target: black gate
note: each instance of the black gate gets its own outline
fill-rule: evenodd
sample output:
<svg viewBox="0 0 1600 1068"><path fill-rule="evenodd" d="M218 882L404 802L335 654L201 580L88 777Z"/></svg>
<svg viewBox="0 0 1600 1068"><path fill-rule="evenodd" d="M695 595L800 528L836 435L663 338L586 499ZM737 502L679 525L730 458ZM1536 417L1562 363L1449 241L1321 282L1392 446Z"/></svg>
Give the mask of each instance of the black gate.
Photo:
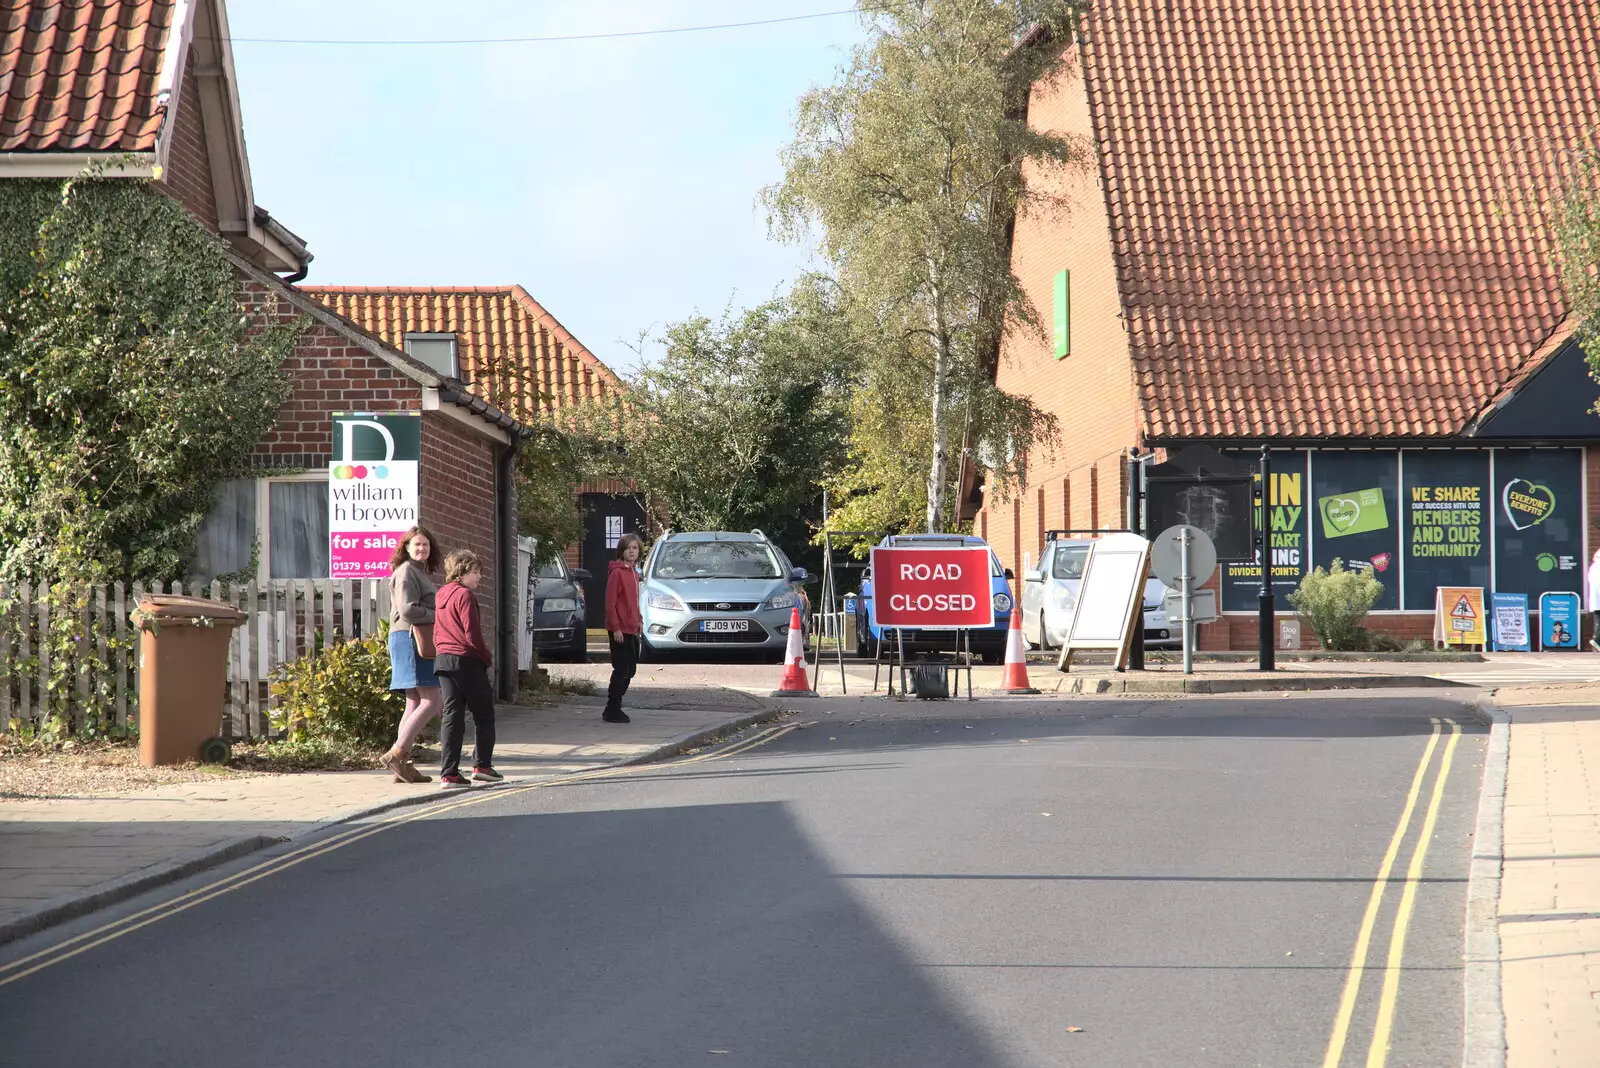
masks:
<svg viewBox="0 0 1600 1068"><path fill-rule="evenodd" d="M616 546L624 533L642 534L644 512L638 496L630 494L584 493L581 500L584 533L580 545L580 566L590 572L591 577L583 583L587 604L587 627L594 629L605 628L605 593L609 564L615 557Z"/></svg>

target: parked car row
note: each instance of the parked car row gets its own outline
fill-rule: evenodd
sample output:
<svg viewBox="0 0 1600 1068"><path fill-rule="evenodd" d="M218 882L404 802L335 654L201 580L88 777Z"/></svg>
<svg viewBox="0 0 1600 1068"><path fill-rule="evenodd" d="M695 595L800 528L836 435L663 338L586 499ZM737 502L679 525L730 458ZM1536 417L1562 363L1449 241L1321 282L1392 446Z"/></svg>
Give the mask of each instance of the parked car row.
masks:
<svg viewBox="0 0 1600 1068"><path fill-rule="evenodd" d="M1070 625L1092 539L1053 539L1046 544L1037 565L1025 573L1022 601L1024 639L1032 647L1038 649L1059 648ZM1143 600L1144 641L1147 648L1176 648L1181 646L1181 627L1169 623L1162 604L1168 588L1158 579L1150 578L1146 583Z"/></svg>

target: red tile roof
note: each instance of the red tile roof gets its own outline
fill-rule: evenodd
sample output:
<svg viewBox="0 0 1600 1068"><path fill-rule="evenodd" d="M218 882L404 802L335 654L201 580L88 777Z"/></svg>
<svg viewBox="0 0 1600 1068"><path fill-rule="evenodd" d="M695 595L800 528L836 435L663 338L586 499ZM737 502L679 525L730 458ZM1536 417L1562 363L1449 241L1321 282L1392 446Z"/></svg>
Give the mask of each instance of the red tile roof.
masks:
<svg viewBox="0 0 1600 1068"><path fill-rule="evenodd" d="M1520 372L1562 323L1564 307L1552 252L1529 198L1550 194L1555 154L1600 125L1600 23L1592 0L1196 0L1107 0L1089 17L1083 54L1125 311L1149 437L1441 436L1457 433Z"/></svg>
<svg viewBox="0 0 1600 1068"><path fill-rule="evenodd" d="M165 113L165 100L159 97L163 52L175 9L174 0L0 0L0 151L151 151Z"/></svg>
<svg viewBox="0 0 1600 1068"><path fill-rule="evenodd" d="M403 351L407 333L455 333L460 370L473 392L521 417L536 415L622 391L621 381L521 287L516 285L495 287L393 287L315 286L301 287L305 292L392 347ZM500 393L508 381L514 389L511 398Z"/></svg>

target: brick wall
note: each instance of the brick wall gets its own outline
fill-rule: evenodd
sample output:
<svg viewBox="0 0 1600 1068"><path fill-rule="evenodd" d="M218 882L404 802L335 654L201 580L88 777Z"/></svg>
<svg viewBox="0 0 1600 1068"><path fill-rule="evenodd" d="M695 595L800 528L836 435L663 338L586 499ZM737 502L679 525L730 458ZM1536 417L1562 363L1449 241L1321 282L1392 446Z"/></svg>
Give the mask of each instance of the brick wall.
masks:
<svg viewBox="0 0 1600 1068"><path fill-rule="evenodd" d="M378 411L417 410L421 404L420 385L334 328L314 320L301 336L284 366L293 379L292 393L280 409L273 427L254 452L260 466L320 467L329 462L332 436L331 413L338 411ZM253 317L266 324L293 320L299 312L279 293L250 279L244 283L242 301Z"/></svg>
<svg viewBox="0 0 1600 1068"><path fill-rule="evenodd" d="M987 492L977 528L1001 556L1004 565L1020 571L1022 557L1037 561L1046 529L1123 526L1126 479L1125 450L1136 443L1140 425L1129 350L1121 316L1107 216L1096 169L1051 179L1030 168L1024 177L1068 199L1066 211L1025 214L1017 220L1011 265L1046 329L1053 322L1053 285L1058 270L1070 270L1070 355L1057 361L1051 337L1010 330L1003 343L996 384L1007 392L1027 396L1059 419L1061 439L1054 456L1031 456L1027 483L1018 500L1002 502ZM1074 51L1072 68L1050 84L1035 85L1030 98L1029 121L1036 128L1091 140L1090 108Z"/></svg>
<svg viewBox="0 0 1600 1068"><path fill-rule="evenodd" d="M162 177L162 184L168 192L214 232L218 231L218 213L200 102L198 81L193 72L192 54L186 62L178 97L179 104L170 139L166 169Z"/></svg>
<svg viewBox="0 0 1600 1068"><path fill-rule="evenodd" d="M445 553L465 548L476 552L484 563L484 579L477 592L486 643L497 652L497 587L500 570L495 541L496 509L495 465L497 445L442 412L425 412L423 416L420 486L422 524L428 527Z"/></svg>

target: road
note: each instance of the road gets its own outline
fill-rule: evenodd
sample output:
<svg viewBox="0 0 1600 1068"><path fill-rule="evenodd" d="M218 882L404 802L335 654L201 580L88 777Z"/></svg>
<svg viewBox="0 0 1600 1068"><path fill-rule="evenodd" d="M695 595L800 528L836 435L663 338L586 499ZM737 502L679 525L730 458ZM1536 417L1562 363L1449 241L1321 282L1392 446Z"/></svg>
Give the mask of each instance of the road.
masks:
<svg viewBox="0 0 1600 1068"><path fill-rule="evenodd" d="M1460 696L1417 691L1370 697L858 704L851 719L812 709L687 760L538 789L486 791L287 846L10 948L0 955L0 1004L7 1063L277 1066L282 1065L801 1066L1041 1066L1452 1065L1460 1063L1462 915L1485 732ZM1352 954L1365 940L1364 972L1352 976Z"/></svg>

